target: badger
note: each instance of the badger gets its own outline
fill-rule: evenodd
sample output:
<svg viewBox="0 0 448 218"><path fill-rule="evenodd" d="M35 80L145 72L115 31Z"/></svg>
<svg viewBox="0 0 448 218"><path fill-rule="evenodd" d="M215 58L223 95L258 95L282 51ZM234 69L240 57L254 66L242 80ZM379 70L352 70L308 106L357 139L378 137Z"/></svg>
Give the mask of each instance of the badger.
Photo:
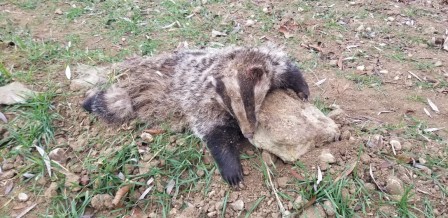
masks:
<svg viewBox="0 0 448 218"><path fill-rule="evenodd" d="M206 144L220 171L222 178L232 186L238 185L243 179L243 173L239 155L238 144L247 141L251 141L258 124L257 120L260 109L267 94L271 91L277 89L291 89L303 100L307 100L310 94L309 87L301 72L280 46L268 44L259 46L249 47L230 46L223 48L184 49L170 53L166 53L150 57L133 57L126 60L119 67L124 76L118 82L106 89L94 91L89 94L82 104L83 108L110 123L121 123L137 118L142 120L152 125L163 122L188 128Z"/></svg>

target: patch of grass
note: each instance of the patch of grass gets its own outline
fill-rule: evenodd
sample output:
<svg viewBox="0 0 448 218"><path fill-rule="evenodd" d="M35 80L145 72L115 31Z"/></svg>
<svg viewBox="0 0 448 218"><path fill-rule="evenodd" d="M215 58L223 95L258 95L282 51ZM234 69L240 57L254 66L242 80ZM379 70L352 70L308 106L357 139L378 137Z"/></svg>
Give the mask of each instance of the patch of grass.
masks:
<svg viewBox="0 0 448 218"><path fill-rule="evenodd" d="M407 99L411 101L422 103L426 103L426 99L423 97L417 94L413 94L407 97Z"/></svg>
<svg viewBox="0 0 448 218"><path fill-rule="evenodd" d="M355 82L359 90L361 90L366 87L371 87L378 88L382 85L382 81L381 78L375 75L366 75L354 73L350 73L345 75L345 78L354 82Z"/></svg>
<svg viewBox="0 0 448 218"><path fill-rule="evenodd" d="M313 103L320 111L326 115L332 110L329 105L325 103L323 99L321 97L317 97L313 99Z"/></svg>
<svg viewBox="0 0 448 218"><path fill-rule="evenodd" d="M4 65L0 62L0 86L6 85L7 84L11 82L12 80L12 76L10 72L6 69Z"/></svg>
<svg viewBox="0 0 448 218"><path fill-rule="evenodd" d="M10 144L19 145L29 148L33 145L35 141L39 142L45 145L51 142L54 138L54 134L55 128L53 124L53 121L61 117L55 110L52 101L55 96L54 92L49 91L35 95L28 102L19 105L15 105L8 109L18 115L12 120L7 125L9 136L2 140L2 142L8 141Z"/></svg>
<svg viewBox="0 0 448 218"><path fill-rule="evenodd" d="M398 209L398 211L400 215L400 217L408 218L412 218L417 217L411 210L412 206L410 204L409 206L409 201L412 196L411 191L413 190L412 187L407 187L404 192L401 198L398 202L395 203Z"/></svg>

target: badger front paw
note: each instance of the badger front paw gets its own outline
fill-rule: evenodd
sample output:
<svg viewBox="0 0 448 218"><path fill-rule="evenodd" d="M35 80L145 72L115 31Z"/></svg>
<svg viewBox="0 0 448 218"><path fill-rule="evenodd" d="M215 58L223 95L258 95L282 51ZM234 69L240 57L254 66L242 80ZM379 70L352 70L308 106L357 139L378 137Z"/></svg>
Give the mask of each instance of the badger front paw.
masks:
<svg viewBox="0 0 448 218"><path fill-rule="evenodd" d="M222 164L218 164L222 178L229 184L233 186L238 186L239 183L243 181L243 172L242 167L239 161L229 161L229 162Z"/></svg>

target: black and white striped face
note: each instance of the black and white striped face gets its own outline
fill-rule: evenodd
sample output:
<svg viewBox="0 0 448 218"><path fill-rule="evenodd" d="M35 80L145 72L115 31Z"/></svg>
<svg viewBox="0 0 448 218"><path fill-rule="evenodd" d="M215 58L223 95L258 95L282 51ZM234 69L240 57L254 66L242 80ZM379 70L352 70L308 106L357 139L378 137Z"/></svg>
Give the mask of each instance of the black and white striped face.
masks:
<svg viewBox="0 0 448 218"><path fill-rule="evenodd" d="M267 94L271 87L272 78L275 74L273 70L276 64L273 65L268 56L258 51L249 51L244 53L239 53L232 57L234 61L229 64L227 68L228 72L225 72L223 77L219 78L214 78L214 82L215 89L219 97L217 99L221 106L224 108L238 121L241 131L246 138L251 139L253 136L257 126L257 115Z"/></svg>

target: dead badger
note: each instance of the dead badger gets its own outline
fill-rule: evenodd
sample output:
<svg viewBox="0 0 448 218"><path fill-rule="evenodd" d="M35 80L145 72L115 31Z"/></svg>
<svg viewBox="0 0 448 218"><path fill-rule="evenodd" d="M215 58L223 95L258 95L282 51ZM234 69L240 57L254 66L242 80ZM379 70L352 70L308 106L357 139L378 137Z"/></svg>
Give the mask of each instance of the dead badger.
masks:
<svg viewBox="0 0 448 218"><path fill-rule="evenodd" d="M208 148L219 167L223 179L232 185L236 185L243 180L242 167L240 162L237 144L243 142L244 138L251 139L257 126L257 116L266 95L272 89L292 89L303 99L307 99L309 95L309 88L300 71L279 47L272 45L266 45L253 48L239 47L231 47L220 49L185 50L149 58L138 57L129 59L120 65L126 77L108 89L91 93L84 102L83 106L87 111L92 112L110 122L121 123L133 118L138 118L153 124L169 120L174 124L187 124L192 131L207 144Z"/></svg>

